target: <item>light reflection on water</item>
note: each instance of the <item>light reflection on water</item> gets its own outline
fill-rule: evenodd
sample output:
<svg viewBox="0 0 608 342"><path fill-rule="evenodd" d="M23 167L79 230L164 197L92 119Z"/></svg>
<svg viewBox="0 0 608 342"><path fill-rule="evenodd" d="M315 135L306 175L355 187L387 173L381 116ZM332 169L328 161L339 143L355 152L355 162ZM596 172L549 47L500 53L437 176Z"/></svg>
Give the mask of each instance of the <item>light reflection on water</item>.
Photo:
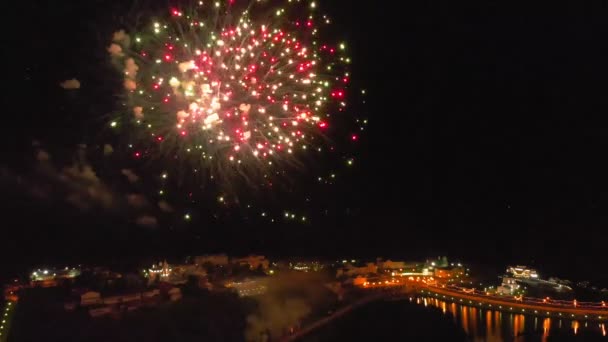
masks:
<svg viewBox="0 0 608 342"><path fill-rule="evenodd" d="M415 303L440 309L445 314L451 316L455 324L459 325L473 341L502 341L506 340L523 341L549 341L551 334L558 332L576 337L583 331L606 337L606 324L591 321L587 322L572 320L535 316L491 310L444 301L430 297L420 297L415 299Z"/></svg>

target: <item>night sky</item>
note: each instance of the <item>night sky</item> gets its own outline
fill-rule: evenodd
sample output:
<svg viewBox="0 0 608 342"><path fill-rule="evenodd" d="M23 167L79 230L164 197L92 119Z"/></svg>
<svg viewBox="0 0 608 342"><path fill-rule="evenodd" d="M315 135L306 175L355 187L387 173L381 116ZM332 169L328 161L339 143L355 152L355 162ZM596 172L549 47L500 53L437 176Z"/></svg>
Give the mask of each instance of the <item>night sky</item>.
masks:
<svg viewBox="0 0 608 342"><path fill-rule="evenodd" d="M104 49L131 4L100 0L57 4L41 1L14 2L15 9L4 11L4 51L4 157L1 162L3 202L2 255L7 270L16 271L22 265L70 261L108 262L131 256L172 256L223 251L233 254L259 253L276 256L380 256L411 259L442 255L501 268L510 263L533 264L546 274L590 278L606 255L608 212L606 92L608 23L606 8L508 8L488 2L467 5L446 1L399 3L355 4L351 1L333 1L322 8L335 20L333 30L348 42L353 64L349 115L370 120L356 143L335 139L341 154L322 158L292 175L288 186L270 195L241 187L242 200L229 208L218 206L215 196L197 195L194 203L171 197L176 212L161 217L157 228L145 228L134 224L134 212L123 208L79 210L55 194L45 200L31 193L50 179L37 170L36 150L45 149L56 166L69 166L83 143L88 151L99 150L108 139L102 128L115 105L120 85ZM127 165L141 174L155 170L115 157L110 162L90 151L86 158L113 193L125 194L133 191L116 172ZM307 216L306 224L278 220L273 224L259 218L260 211L282 213L286 208ZM67 93L58 82L74 77L80 80L83 88ZM317 174L337 173L333 186L317 184ZM151 11L169 8L169 4L140 4L135 7ZM355 165L345 168L344 155L355 157ZM190 223L180 219L185 212L193 214ZM362 88L368 92L364 98L357 93ZM340 127L345 133L355 127Z"/></svg>

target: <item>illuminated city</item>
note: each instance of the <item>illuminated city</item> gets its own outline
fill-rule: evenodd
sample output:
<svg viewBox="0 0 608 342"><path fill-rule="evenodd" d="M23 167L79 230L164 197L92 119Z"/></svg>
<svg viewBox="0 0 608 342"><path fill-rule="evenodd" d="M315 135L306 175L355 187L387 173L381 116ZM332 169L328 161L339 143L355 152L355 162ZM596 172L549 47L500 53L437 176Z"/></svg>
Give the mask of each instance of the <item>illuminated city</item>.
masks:
<svg viewBox="0 0 608 342"><path fill-rule="evenodd" d="M331 322L350 310L366 303L387 300L401 300L418 305L435 306L461 320L465 330L478 329L468 325L466 315L476 320L474 311L485 311L491 318L495 315L515 315L518 320L530 319L543 321L543 334L548 335L552 323L568 327L575 336L579 330L587 331L598 324L604 337L608 314L605 301L576 300L576 294L586 297L583 284L572 287L544 286L557 282L542 280L535 271L525 266L508 267L501 282L485 283L481 281L483 274L478 274L465 262L449 262L447 257L429 258L424 261L395 260L378 258L374 261L363 258L330 260L324 259L270 259L258 254L236 257L225 254L206 254L172 262L161 260L139 270L122 273L103 267L84 266L57 268L38 268L31 272L29 279L17 278L5 287L6 317L15 306L19 307L23 295L26 304L32 294L47 292L43 300L64 302L56 315L85 314L93 320L106 316L125 320L136 311L166 310L167 303L180 303L193 300L199 296L224 296L231 294L244 301L251 300L265 303L282 291L295 286L300 291L316 286L323 288L332 299L334 309L324 312L314 308L307 309L282 332L270 332L271 336L293 339L314 335L317 328ZM71 289L68 295L48 291L67 287ZM604 288L596 292L595 299L608 294L608 289ZM504 324L497 321L487 326ZM522 327L513 326L516 333ZM457 305L462 312L454 310Z"/></svg>

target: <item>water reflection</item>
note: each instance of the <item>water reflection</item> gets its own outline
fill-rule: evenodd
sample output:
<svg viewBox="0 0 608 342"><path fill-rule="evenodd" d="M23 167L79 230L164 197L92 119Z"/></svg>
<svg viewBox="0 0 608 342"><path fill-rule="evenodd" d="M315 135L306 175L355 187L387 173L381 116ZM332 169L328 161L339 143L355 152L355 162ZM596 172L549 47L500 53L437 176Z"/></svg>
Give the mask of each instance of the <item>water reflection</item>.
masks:
<svg viewBox="0 0 608 342"><path fill-rule="evenodd" d="M462 323L462 326L467 335L471 335L471 331L469 329L469 318L468 314L469 308L465 306L460 306L460 315Z"/></svg>
<svg viewBox="0 0 608 342"><path fill-rule="evenodd" d="M551 319L548 317L543 320L543 329L542 342L547 341L547 337L548 338L551 325Z"/></svg>
<svg viewBox="0 0 608 342"><path fill-rule="evenodd" d="M520 336L524 333L525 327L525 316L522 314L511 314L510 317L513 322L513 336Z"/></svg>
<svg viewBox="0 0 608 342"><path fill-rule="evenodd" d="M598 334L596 336L607 336L605 323L589 322L580 322L576 320L570 320L536 316L496 311L444 301L434 298L423 298L416 299L416 303L440 309L444 314L452 316L455 323L460 326L473 341L501 341L505 340L526 341L550 341L552 336L557 332L568 335L579 335L583 329L586 333Z"/></svg>

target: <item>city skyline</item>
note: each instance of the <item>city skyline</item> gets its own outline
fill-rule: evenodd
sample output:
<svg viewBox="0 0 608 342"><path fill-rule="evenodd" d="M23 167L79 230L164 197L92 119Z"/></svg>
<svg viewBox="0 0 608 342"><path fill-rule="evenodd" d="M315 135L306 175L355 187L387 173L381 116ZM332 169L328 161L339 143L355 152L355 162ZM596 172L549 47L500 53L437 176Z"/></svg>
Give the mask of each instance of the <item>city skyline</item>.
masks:
<svg viewBox="0 0 608 342"><path fill-rule="evenodd" d="M4 143L8 151L1 166L6 226L2 256L5 261L18 256L29 264L51 259L92 259L191 254L202 251L313 256L357 255L413 258L428 255L456 255L468 261L498 265L514 263L547 265L554 272L588 274L605 280L606 275L596 273L593 261L602 255L605 240L607 172L602 155L607 142L603 114L607 110L601 85L608 75L600 48L608 35L600 10L584 19L571 15L566 26L559 18L544 18L541 26L534 16L512 17L513 8L485 4L475 9L416 4L376 6L325 4L352 56L353 115L370 121L354 142L343 142L340 147L352 154L354 161L332 157L295 173L289 186L269 196L242 188L244 195L238 204L221 205L217 191L197 198L195 203L173 189L167 189L172 217L155 228L141 227L132 205L120 204L118 208L82 210L63 199L45 198L42 190L58 188L57 178L78 159L80 168L90 164L98 177L107 183L116 203L138 202L136 187L129 187L126 173L111 172L102 157L81 159L79 144L87 144L87 150L103 150L105 142L99 135L100 117L113 110L114 88L103 83L110 71L104 48L116 28L112 16L126 11L124 3L96 9L94 4L79 4L67 9L32 2L16 4L18 11L32 13L32 23L23 28L26 38L16 42L8 63L8 76L17 91L5 108L19 114L10 116ZM66 92L58 84L76 76L83 85L77 92ZM136 176L159 171L142 165L132 167ZM38 168L44 158L54 164L56 175ZM84 21L81 14L95 8L95 17ZM147 205L160 206L158 201L146 198ZM339 127L349 133L352 127Z"/></svg>

